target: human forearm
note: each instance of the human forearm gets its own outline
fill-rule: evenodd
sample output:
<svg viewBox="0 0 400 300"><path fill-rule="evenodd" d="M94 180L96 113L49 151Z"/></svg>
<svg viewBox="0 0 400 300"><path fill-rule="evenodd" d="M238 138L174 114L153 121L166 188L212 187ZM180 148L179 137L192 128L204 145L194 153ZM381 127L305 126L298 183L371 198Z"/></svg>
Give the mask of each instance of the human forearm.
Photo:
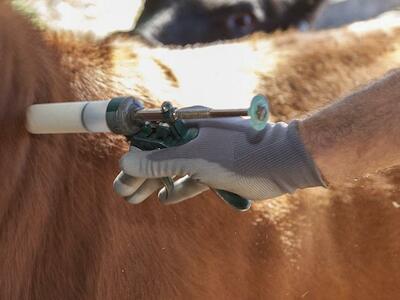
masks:
<svg viewBox="0 0 400 300"><path fill-rule="evenodd" d="M340 183L385 168L400 164L400 70L396 70L377 81L314 114L300 122L300 134L308 150L314 159L326 181L331 184Z"/></svg>

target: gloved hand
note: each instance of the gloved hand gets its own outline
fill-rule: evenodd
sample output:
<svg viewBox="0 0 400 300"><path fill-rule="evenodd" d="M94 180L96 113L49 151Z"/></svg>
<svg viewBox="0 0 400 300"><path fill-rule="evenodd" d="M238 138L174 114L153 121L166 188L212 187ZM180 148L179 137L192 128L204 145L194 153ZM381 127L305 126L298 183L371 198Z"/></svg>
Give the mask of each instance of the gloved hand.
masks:
<svg viewBox="0 0 400 300"><path fill-rule="evenodd" d="M324 186L324 182L312 159L306 151L298 133L298 121L293 121L288 125L284 123L268 123L265 129L261 131L257 131L252 128L248 119L238 118L226 118L222 119L210 119L186 122L186 126L200 128L198 137L182 146L152 151L141 151L134 148L121 159L121 166L123 171L114 182L115 191L132 203L140 203L155 191L162 186L160 178L164 177L185 176L175 182L174 190L167 195L165 188L160 191L159 196L161 201L167 203L175 203L193 197L206 190L210 187L232 192L250 200L258 200L272 198L287 193L291 193L300 188L319 186Z"/></svg>

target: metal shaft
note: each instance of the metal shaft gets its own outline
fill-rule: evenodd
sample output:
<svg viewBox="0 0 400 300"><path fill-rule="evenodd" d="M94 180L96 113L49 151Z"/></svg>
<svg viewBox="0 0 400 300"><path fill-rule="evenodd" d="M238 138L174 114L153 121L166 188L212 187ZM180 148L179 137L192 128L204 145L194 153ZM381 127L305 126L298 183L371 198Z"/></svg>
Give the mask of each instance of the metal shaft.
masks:
<svg viewBox="0 0 400 300"><path fill-rule="evenodd" d="M247 116L248 114L248 110L246 109L220 109L196 110L190 111L192 110L186 110L182 109L184 110L178 110L176 113L177 117L181 119L196 119L213 118L217 118L234 117Z"/></svg>
<svg viewBox="0 0 400 300"><path fill-rule="evenodd" d="M248 109L221 109L199 108L187 108L185 109L179 109L175 111L175 117L182 120L189 119L195 119L218 118L246 116L248 116ZM153 121L163 121L164 117L160 109L143 109L135 113L135 117L138 117L144 120Z"/></svg>

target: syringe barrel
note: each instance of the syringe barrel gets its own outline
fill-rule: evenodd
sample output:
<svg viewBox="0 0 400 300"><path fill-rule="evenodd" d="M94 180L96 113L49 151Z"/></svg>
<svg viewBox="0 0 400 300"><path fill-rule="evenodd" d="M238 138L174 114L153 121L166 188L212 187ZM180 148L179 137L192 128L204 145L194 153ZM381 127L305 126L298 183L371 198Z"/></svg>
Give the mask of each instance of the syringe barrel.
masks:
<svg viewBox="0 0 400 300"><path fill-rule="evenodd" d="M129 136L134 134L140 130L140 117L135 123L135 113L143 108L143 104L132 97L120 97L110 100L75 102L70 102L46 104L36 104L29 107L26 114L26 127L29 132L35 134L51 134L74 133L89 133L112 132Z"/></svg>

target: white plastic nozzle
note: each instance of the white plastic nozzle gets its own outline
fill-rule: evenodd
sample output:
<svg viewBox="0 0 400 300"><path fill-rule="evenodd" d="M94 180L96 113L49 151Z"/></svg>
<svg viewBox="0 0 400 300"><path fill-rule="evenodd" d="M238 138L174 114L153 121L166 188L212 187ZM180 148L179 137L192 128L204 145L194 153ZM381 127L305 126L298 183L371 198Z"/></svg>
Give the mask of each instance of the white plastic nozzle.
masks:
<svg viewBox="0 0 400 300"><path fill-rule="evenodd" d="M26 125L27 129L30 133L37 134L77 133L92 132L110 132L106 122L106 112L109 101L94 101L92 102L75 102L44 104L36 104L29 107L27 111L27 121Z"/></svg>

